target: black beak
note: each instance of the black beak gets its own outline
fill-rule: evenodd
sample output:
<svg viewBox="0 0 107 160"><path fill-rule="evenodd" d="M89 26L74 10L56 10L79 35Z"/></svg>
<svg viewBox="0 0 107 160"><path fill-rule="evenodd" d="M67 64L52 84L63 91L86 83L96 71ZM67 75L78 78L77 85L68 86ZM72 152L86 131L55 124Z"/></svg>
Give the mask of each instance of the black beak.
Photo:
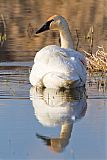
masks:
<svg viewBox="0 0 107 160"><path fill-rule="evenodd" d="M49 20L51 21L48 21L39 29L35 31L36 33L36 34L46 31L50 29L50 23L54 20Z"/></svg>

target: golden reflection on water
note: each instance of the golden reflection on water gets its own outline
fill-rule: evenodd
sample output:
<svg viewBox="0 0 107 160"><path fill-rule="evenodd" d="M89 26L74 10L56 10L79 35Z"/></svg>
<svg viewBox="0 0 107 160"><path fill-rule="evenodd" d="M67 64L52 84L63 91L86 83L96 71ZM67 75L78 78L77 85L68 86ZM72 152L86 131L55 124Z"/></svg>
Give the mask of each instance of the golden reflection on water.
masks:
<svg viewBox="0 0 107 160"><path fill-rule="evenodd" d="M77 39L76 30L78 30L80 42L79 43L79 47L80 51L82 49L86 50L89 45L87 41L86 43L85 38L84 38L88 31L91 26L94 25L94 44L95 50L99 44L100 45L107 46L107 40L106 42L107 36L106 24L107 22L107 14L105 8L106 8L106 4L104 0L100 1L98 0L84 1L72 0L74 1L68 0L66 1L62 0L56 1L58 0L50 0L52 1L44 0L42 1L36 0L16 1L12 0L8 1L0 0L0 12L3 14L6 21L7 40L1 50L10 51L32 51L37 50L43 47L44 46L51 44L58 44L59 46L59 36L57 32L48 32L44 33L37 37L30 39L27 34L27 28L29 23L33 24L38 28L42 23L46 21L46 19L55 14L59 14L65 17L68 21L74 42L77 43ZM8 53L12 56L13 56L12 52ZM29 53L25 55L29 57ZM34 52L32 56L36 54ZM14 56L13 59L17 58ZM23 53L19 53L20 55Z"/></svg>
<svg viewBox="0 0 107 160"><path fill-rule="evenodd" d="M85 88L80 88L73 90L65 90L63 91L52 89L37 90L34 86L30 90L30 95L32 102L32 103L34 110L35 115L39 122L40 123L44 126L47 127L54 127L59 126L61 127L59 136L57 137L50 137L42 135L38 133L39 131L36 134L37 138L38 138L44 141L45 143L52 151L57 152L62 152L64 149L69 143L73 127L74 122L81 118L85 115L87 107L86 97Z"/></svg>

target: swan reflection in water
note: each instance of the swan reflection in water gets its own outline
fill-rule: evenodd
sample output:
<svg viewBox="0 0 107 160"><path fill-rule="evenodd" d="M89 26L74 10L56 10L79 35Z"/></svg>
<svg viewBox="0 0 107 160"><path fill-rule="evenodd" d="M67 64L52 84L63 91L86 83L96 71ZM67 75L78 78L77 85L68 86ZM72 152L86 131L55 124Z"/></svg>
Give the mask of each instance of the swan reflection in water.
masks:
<svg viewBox="0 0 107 160"><path fill-rule="evenodd" d="M59 137L48 137L37 133L36 136L40 139L44 141L45 143L52 151L57 152L62 152L67 145L68 145L72 130L74 122L75 122L80 119L85 115L87 107L86 98L85 88L80 88L69 90L64 90L64 91L52 89L36 90L35 86L34 88L33 86L30 91L30 95L34 109L35 115L38 120L43 126L50 127L61 126L60 134Z"/></svg>

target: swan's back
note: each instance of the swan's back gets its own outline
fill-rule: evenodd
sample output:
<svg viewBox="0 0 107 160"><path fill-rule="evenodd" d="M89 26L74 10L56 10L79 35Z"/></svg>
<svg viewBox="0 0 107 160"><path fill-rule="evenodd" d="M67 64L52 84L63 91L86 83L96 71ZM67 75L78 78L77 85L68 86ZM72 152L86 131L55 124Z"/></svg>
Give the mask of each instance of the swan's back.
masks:
<svg viewBox="0 0 107 160"><path fill-rule="evenodd" d="M67 58L68 56L68 58L72 57L79 58L79 59L84 61L84 64L86 60L85 59L84 54L83 56L80 52L76 51L73 49L67 48L69 49L62 48L58 46L54 45L49 45L43 48L38 52L37 53L34 59L34 63L38 61L36 60L42 61L46 61L47 62L51 56L54 57L58 56L62 56Z"/></svg>
<svg viewBox="0 0 107 160"><path fill-rule="evenodd" d="M65 88L68 86L74 81L78 81L78 80L80 76L82 80L85 81L84 76L85 72L83 73L84 64L80 61L84 61L85 63L85 59L84 56L72 49L67 49L61 48L55 45L51 45L46 47L45 47L38 52L37 53L34 59L34 63L30 76L30 82L34 85L38 84L39 85L50 88L51 87L58 88L63 86L65 82ZM54 86L51 85L54 84ZM82 71L82 76L81 74ZM72 82L71 81L72 78ZM79 71L76 71L77 70Z"/></svg>

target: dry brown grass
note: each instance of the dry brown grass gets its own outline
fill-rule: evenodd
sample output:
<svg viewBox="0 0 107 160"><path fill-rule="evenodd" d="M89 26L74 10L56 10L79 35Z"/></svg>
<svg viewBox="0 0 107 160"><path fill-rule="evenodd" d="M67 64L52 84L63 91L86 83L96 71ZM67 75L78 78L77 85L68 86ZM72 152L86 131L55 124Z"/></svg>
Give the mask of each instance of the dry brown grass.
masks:
<svg viewBox="0 0 107 160"><path fill-rule="evenodd" d="M98 46L98 49L95 54L91 54L85 51L84 51L86 55L87 65L88 70L91 72L96 72L100 71L105 73L106 71L107 73L107 53L105 52L103 47Z"/></svg>

